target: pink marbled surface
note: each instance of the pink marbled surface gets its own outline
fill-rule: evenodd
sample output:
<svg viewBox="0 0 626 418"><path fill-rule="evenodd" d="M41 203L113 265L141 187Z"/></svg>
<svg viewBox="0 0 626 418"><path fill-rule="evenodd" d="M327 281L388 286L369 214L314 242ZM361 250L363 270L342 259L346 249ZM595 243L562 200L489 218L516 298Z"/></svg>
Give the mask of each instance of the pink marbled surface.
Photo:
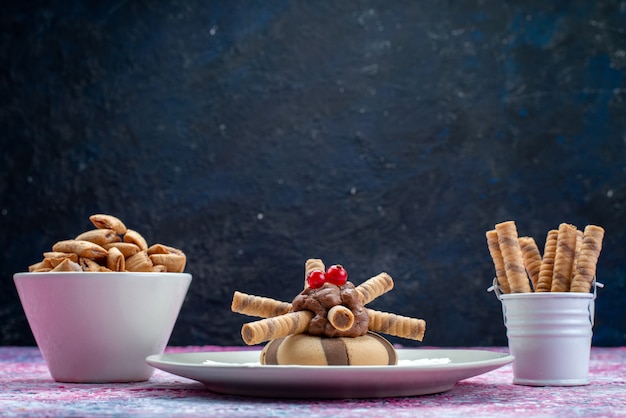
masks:
<svg viewBox="0 0 626 418"><path fill-rule="evenodd" d="M576 387L527 387L512 384L512 366L508 365L488 373L461 381L451 391L427 396L380 399L350 400L302 400L264 399L219 395L208 391L199 383L158 370L150 381L130 384L67 384L53 381L37 347L0 347L0 416L187 416L278 416L337 417L370 416L405 417L423 416L446 417L557 416L561 417L586 416L626 416L626 347L614 348L593 348L590 369L591 385ZM242 347L171 347L166 352L220 351ZM485 350L502 351L507 349L478 347Z"/></svg>

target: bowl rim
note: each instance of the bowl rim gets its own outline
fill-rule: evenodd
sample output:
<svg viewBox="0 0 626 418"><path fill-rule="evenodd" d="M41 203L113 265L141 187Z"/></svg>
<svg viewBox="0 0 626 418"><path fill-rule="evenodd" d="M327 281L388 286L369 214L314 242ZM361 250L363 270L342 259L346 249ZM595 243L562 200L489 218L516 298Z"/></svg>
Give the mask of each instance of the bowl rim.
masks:
<svg viewBox="0 0 626 418"><path fill-rule="evenodd" d="M158 277L183 278L192 278L192 274L187 272L131 272L127 271L123 272L89 272L85 271L69 272L53 272L18 272L13 275L14 280L32 278L42 278L63 277L65 278L70 277L77 278L86 276L108 278L114 277L153 278Z"/></svg>

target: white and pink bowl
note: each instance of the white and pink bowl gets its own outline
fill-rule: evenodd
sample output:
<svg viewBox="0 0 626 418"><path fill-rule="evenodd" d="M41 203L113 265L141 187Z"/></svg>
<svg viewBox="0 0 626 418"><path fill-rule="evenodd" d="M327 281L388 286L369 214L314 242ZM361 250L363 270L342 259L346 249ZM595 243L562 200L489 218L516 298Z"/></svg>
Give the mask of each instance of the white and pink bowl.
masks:
<svg viewBox="0 0 626 418"><path fill-rule="evenodd" d="M73 272L52 273L18 273L14 275L14 281L31 330L53 378L62 382L127 382L148 380L155 371L145 362L146 357L155 354L162 354L168 342L192 279L189 273Z"/></svg>

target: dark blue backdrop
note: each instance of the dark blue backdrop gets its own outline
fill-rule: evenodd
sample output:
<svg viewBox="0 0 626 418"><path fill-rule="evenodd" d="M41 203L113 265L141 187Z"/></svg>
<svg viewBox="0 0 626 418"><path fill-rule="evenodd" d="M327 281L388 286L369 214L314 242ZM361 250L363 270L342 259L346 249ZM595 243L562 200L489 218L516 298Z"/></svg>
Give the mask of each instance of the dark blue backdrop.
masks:
<svg viewBox="0 0 626 418"><path fill-rule="evenodd" d="M384 270L392 274L397 288L372 303L372 307L427 320L426 345L506 345L499 302L486 291L494 274L484 235L497 222L515 219L521 234L533 236L542 249L547 231L562 222L603 225L607 232L597 274L606 285L598 298L594 339L596 345L624 345L626 146L626 9L620 1L356 1L334 2L286 1L187 1L147 2L4 2L1 7L0 70L0 220L1 242L0 343L7 345L34 344L13 285L12 274L37 261L57 240L69 238L89 228L88 215L101 212L114 214L152 241L176 246L186 251L194 279L170 344L241 344L240 327L248 318L229 312L233 290L289 300L301 289L304 260L314 257L345 265L356 283Z"/></svg>

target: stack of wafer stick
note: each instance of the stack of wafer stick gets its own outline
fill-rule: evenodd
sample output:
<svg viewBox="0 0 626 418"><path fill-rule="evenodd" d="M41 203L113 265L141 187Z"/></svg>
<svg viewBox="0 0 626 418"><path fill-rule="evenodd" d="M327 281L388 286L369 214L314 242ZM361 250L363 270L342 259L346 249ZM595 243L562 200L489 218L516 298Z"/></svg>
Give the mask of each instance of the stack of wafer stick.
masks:
<svg viewBox="0 0 626 418"><path fill-rule="evenodd" d="M265 297L250 295L236 291L231 305L231 310L238 313L265 318L260 320L244 324L241 331L242 338L247 345L253 345L294 334L306 332L313 315L311 311L306 310L294 312L290 303L280 301ZM368 330L414 340L422 341L425 331L426 324L423 319L411 318L370 309L366 309L369 319ZM386 273L382 272L364 282L355 288L364 305L392 289L394 285L392 278ZM328 321L337 329L348 329L352 324L354 317L351 311L342 305L337 305L328 311ZM305 265L305 274L314 269L324 269L324 265L320 259L308 259Z"/></svg>
<svg viewBox="0 0 626 418"><path fill-rule="evenodd" d="M494 263L497 283L501 293L551 292L590 292L595 277L597 263L602 247L604 229L594 225L588 225L582 230L577 229L573 224L561 223L558 228L548 232L542 257L536 242L532 237L519 237L515 221L506 221L495 225L495 229L487 231L486 235L489 251Z"/></svg>

